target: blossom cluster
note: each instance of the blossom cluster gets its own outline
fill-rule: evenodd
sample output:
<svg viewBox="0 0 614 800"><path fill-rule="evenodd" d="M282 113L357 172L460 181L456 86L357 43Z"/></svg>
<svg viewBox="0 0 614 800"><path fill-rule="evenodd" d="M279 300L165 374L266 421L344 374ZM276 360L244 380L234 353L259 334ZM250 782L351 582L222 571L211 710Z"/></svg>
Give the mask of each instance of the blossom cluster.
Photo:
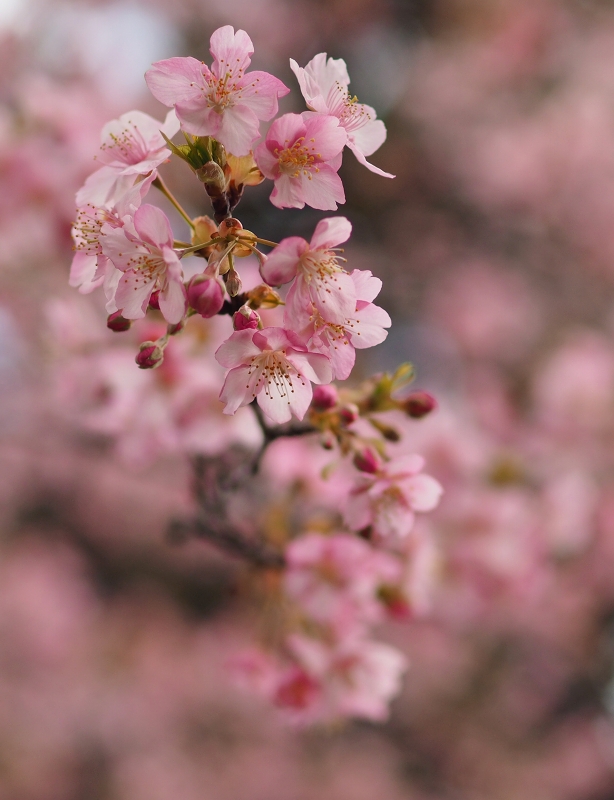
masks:
<svg viewBox="0 0 614 800"><path fill-rule="evenodd" d="M273 426L304 422L306 432L319 432L324 448L338 449L356 475L345 487L346 508L337 530L294 532L283 554L284 572L281 606L293 608L278 656L269 656L266 686L271 699L301 721L320 721L351 716L384 719L405 666L405 658L393 648L370 640L370 626L411 606L406 583L419 546L411 537L415 512L431 511L437 504L442 490L437 481L422 473L424 462L419 455L391 460L384 443L396 435L379 424L372 414L405 404L408 415L421 416L433 408L432 397L398 400L394 393L410 379L408 367L376 378L355 395L339 392L331 380L346 381L355 365L356 351L384 342L392 320L375 302L383 283L370 270L346 269L342 246L349 240L353 226L345 216L330 216L319 220L309 241L295 235L274 243L245 228L234 212L246 188L272 179L271 203L280 209L310 207L333 212L346 196L338 173L346 146L367 169L386 177L394 177L366 161L384 141L387 131L373 109L349 95L346 63L320 53L303 68L290 61L309 111L277 117L279 101L290 89L269 73L249 69L254 46L246 32L225 25L211 36L211 67L193 58L172 58L155 63L146 73L146 82L155 98L171 109L162 123L135 109L104 126L97 169L77 193L77 217L72 230L75 250L69 282L86 294L101 287L106 297L107 327L116 333L149 325L150 336L139 343L136 365L161 377L124 392L119 384L139 381L117 377L117 354L99 363L103 384L119 397L122 410L90 414L90 427L101 429L110 422L130 429L134 442L139 430L158 448L186 441L186 428L209 414L196 411L195 404L210 393L209 370L199 380L188 366L190 347L171 346L174 336L187 342L197 320L231 319L214 358L226 371L219 395L224 414L232 417L244 406L253 405L266 448ZM211 214L191 218L166 186L159 168L174 155L189 165L211 201ZM150 190L156 187L189 226L190 242L177 237L165 212L145 200ZM178 409L156 423L155 398L160 382L175 399L165 405ZM214 439L228 442L250 430L242 425L220 427ZM239 259L257 259L259 274L254 284L252 267L239 267ZM360 421L371 422L378 434L374 439L360 430ZM221 450L209 442L196 448L202 453ZM261 142L260 123L273 121ZM180 132L185 144L171 141Z"/></svg>

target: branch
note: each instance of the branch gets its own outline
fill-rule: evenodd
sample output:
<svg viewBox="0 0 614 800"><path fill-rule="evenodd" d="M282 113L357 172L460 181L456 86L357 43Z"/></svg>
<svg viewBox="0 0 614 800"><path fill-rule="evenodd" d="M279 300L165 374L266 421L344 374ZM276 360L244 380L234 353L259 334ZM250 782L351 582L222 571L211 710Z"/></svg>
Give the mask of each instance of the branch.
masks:
<svg viewBox="0 0 614 800"><path fill-rule="evenodd" d="M301 436L317 432L318 429L308 423L296 422L290 422L274 428L269 427L266 421L265 416L257 402L257 400L253 400L250 405L255 415L264 437L263 443L255 457L251 471L255 474L258 470L265 452L270 443L280 438Z"/></svg>

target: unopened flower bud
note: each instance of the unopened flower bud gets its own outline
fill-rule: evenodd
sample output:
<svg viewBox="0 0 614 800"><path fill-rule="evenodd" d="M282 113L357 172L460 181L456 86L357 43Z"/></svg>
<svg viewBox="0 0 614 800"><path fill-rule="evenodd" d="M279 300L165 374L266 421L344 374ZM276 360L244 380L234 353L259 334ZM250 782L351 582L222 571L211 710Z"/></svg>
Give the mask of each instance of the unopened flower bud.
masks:
<svg viewBox="0 0 614 800"><path fill-rule="evenodd" d="M219 226L219 232L220 236L224 238L230 234L239 233L237 232L242 231L243 227L242 223L237 219L233 217L228 217L221 222Z"/></svg>
<svg viewBox="0 0 614 800"><path fill-rule="evenodd" d="M323 433L321 440L321 445L324 449L329 450L334 449L336 441L334 434L330 430Z"/></svg>
<svg viewBox="0 0 614 800"><path fill-rule="evenodd" d="M326 385L318 385L314 386L313 391L312 408L318 411L326 411L336 406L338 402L338 393L336 387L331 384Z"/></svg>
<svg viewBox="0 0 614 800"><path fill-rule="evenodd" d="M135 360L140 369L154 369L158 367L162 364L164 357L163 349L155 342L151 341L141 343L140 348Z"/></svg>
<svg viewBox="0 0 614 800"><path fill-rule="evenodd" d="M280 305L283 301L279 293L266 284L261 284L248 292L249 303L252 308L274 308Z"/></svg>
<svg viewBox="0 0 614 800"><path fill-rule="evenodd" d="M348 403L344 405L339 409L340 418L343 424L348 425L352 424L359 418L360 414L358 407L353 403Z"/></svg>
<svg viewBox="0 0 614 800"><path fill-rule="evenodd" d="M193 277L190 281L187 291L187 297L190 307L203 317L208 318L215 316L221 309L224 302L224 290L220 281L213 277L204 274L200 274Z"/></svg>
<svg viewBox="0 0 614 800"><path fill-rule="evenodd" d="M227 163L225 169L225 173L227 177L227 181L238 186L256 186L264 180L264 175L259 170L251 153L245 156L237 157L230 154L227 155Z"/></svg>
<svg viewBox="0 0 614 800"><path fill-rule="evenodd" d="M160 294L159 290L155 290L150 297L149 304L149 308L156 310L160 310L159 299L159 294Z"/></svg>
<svg viewBox="0 0 614 800"><path fill-rule="evenodd" d="M132 324L132 320L127 319L122 316L120 311L116 311L108 316L107 321L107 328L115 332L124 332L130 329Z"/></svg>
<svg viewBox="0 0 614 800"><path fill-rule="evenodd" d="M402 408L408 416L418 419L427 415L437 408L437 401L432 395L424 391L417 391L410 394L402 403Z"/></svg>
<svg viewBox="0 0 614 800"><path fill-rule="evenodd" d="M241 292L242 288L242 283L240 278L237 272L232 267L226 274L226 288L230 297L235 297Z"/></svg>
<svg viewBox="0 0 614 800"><path fill-rule="evenodd" d="M360 471L373 474L379 470L381 466L381 459L373 449L368 447L362 449L355 452L353 460L354 466Z"/></svg>
<svg viewBox="0 0 614 800"><path fill-rule="evenodd" d="M233 320L234 330L258 329L260 321L260 316L254 311L247 306L244 306L233 315Z"/></svg>
<svg viewBox="0 0 614 800"><path fill-rule="evenodd" d="M195 170L197 176L205 185L213 187L219 191L224 193L226 186L226 180L223 169L214 161L209 161L199 168Z"/></svg>
<svg viewBox="0 0 614 800"><path fill-rule="evenodd" d="M396 428L380 420L374 418L370 418L371 425L387 440L391 442L399 442L402 436Z"/></svg>

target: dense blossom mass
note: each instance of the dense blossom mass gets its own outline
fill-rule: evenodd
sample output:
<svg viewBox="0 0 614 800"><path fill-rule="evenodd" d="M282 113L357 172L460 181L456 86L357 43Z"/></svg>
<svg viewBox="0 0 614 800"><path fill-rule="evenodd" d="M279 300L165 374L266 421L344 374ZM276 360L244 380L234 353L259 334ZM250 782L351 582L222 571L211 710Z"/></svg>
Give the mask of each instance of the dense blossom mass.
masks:
<svg viewBox="0 0 614 800"><path fill-rule="evenodd" d="M285 571L280 613L287 609L287 632L280 647L243 662L243 678L301 725L353 716L384 720L407 662L397 650L371 640L370 627L390 615L390 592L400 599L414 553L399 546L412 530L414 514L435 508L442 490L436 480L421 473L423 461L418 455L390 461L385 445L390 436L372 414L404 406L396 394L412 377L407 364L392 375L379 375L358 391L338 390L330 381L349 378L357 350L382 343L392 322L386 311L373 303L383 284L370 270L347 269L342 247L351 236L352 223L344 216L320 219L309 241L296 236L274 243L248 230L234 214L245 188L269 179L275 182L269 200L278 208L333 210L346 199L339 171L346 145L371 170L392 178L365 160L385 141L386 129L373 110L349 97L345 62L317 55L304 70L291 62L310 110L278 116L261 141L260 122L273 119L288 88L268 72L248 71L254 46L245 32L225 25L211 35L212 67L188 57L158 61L145 76L153 96L172 109L163 124L135 110L104 127L98 167L77 194L78 210L72 233L76 250L69 282L84 294L103 286L110 330L123 333L139 320L151 319L149 338L140 341L135 363L143 370L157 370L166 392L176 393L177 374L184 374L170 338L196 329L197 320L221 320L215 335L227 326L214 358L227 372L218 392L225 416L234 416L243 406L252 405L263 440L254 470L273 438L317 433L327 451L337 449L348 473L342 495L347 531L331 530L325 535L299 529L291 533L284 551L267 558ZM168 189L158 168L173 156L185 160L200 181L212 204L212 214L191 218ZM180 214L190 231L190 242L175 234L164 211L143 199L155 186ZM175 425L199 415L189 390ZM260 283L252 281L254 268L239 268L240 259L256 257ZM368 420L381 435L375 441L359 427ZM180 128L184 143L171 141Z"/></svg>

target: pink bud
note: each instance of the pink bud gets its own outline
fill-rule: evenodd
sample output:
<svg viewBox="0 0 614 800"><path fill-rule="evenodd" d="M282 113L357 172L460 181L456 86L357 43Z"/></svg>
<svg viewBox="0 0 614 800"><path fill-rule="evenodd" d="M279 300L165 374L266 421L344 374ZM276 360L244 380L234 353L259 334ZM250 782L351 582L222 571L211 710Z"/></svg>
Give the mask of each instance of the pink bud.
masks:
<svg viewBox="0 0 614 800"><path fill-rule="evenodd" d="M344 425L349 425L353 423L359 418L360 414L358 407L352 403L347 403L339 409L339 413L342 421Z"/></svg>
<svg viewBox="0 0 614 800"><path fill-rule="evenodd" d="M158 310L160 309L159 302L159 295L160 293L158 289L151 294L149 302L149 306L151 309Z"/></svg>
<svg viewBox="0 0 614 800"><path fill-rule="evenodd" d="M260 316L253 310L248 307L244 307L247 313L242 310L237 311L233 316L233 320L234 330L258 329L260 320Z"/></svg>
<svg viewBox="0 0 614 800"><path fill-rule="evenodd" d="M410 417L418 419L423 417L430 413L437 408L437 401L432 395L424 391L415 391L408 396L403 402L403 409Z"/></svg>
<svg viewBox="0 0 614 800"><path fill-rule="evenodd" d="M185 318L177 323L173 324L169 324L167 328L167 333L170 335L174 335L178 333L185 328Z"/></svg>
<svg viewBox="0 0 614 800"><path fill-rule="evenodd" d="M355 452L353 460L354 466L360 471L373 474L379 470L381 466L381 460L372 448L366 447Z"/></svg>
<svg viewBox="0 0 614 800"><path fill-rule="evenodd" d="M114 332L124 332L130 329L132 324L132 320L127 319L122 316L120 311L116 311L108 316L107 321L107 327Z"/></svg>
<svg viewBox="0 0 614 800"><path fill-rule="evenodd" d="M158 367L162 364L164 357L163 349L159 345L152 341L146 341L141 344L140 348L135 360L140 369L154 369Z"/></svg>
<svg viewBox="0 0 614 800"><path fill-rule="evenodd" d="M333 450L337 441L335 436L331 431L327 431L323 433L320 441L323 448L327 450Z"/></svg>
<svg viewBox="0 0 614 800"><path fill-rule="evenodd" d="M217 279L204 274L193 276L188 286L187 294L189 305L198 313L205 318L209 318L214 316L221 310L224 300L224 290L221 284Z"/></svg>
<svg viewBox="0 0 614 800"><path fill-rule="evenodd" d="M337 405L338 401L338 393L336 387L331 384L326 385L315 385L313 391L312 407L318 411L327 411Z"/></svg>

